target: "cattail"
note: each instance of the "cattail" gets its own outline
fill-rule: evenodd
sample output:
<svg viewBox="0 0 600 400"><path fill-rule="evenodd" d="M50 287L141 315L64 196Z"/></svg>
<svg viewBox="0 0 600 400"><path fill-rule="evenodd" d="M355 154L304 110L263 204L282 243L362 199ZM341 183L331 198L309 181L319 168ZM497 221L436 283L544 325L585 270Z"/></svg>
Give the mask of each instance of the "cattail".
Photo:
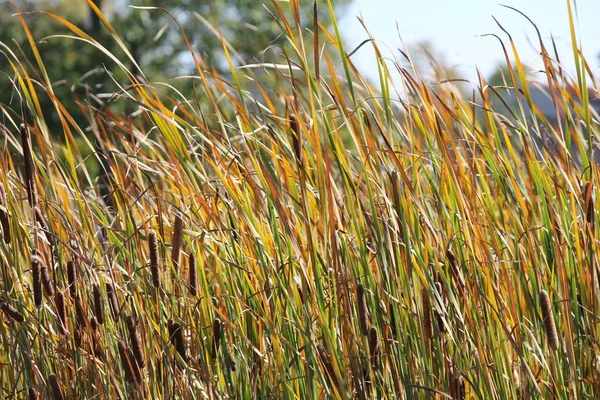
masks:
<svg viewBox="0 0 600 400"><path fill-rule="evenodd" d="M8 204L5 190L3 185L0 181L0 227L2 230L3 235L3 239L6 244L10 244L11 240L10 228L9 221L8 213L7 212L8 208Z"/></svg>
<svg viewBox="0 0 600 400"><path fill-rule="evenodd" d="M119 307L116 293L113 285L112 284L107 282L105 286L112 317L115 322L118 322L119 318Z"/></svg>
<svg viewBox="0 0 600 400"><path fill-rule="evenodd" d="M237 365L235 360L232 354L229 350L226 350L226 363L231 371L234 372L238 371L237 370Z"/></svg>
<svg viewBox="0 0 600 400"><path fill-rule="evenodd" d="M39 399L39 395L35 387L32 386L28 388L29 400L37 400Z"/></svg>
<svg viewBox="0 0 600 400"><path fill-rule="evenodd" d="M64 399L62 395L59 383L55 374L51 374L48 376L48 380L50 384L54 398L56 400L62 400Z"/></svg>
<svg viewBox="0 0 600 400"><path fill-rule="evenodd" d="M426 340L430 340L433 336L433 331L431 315L431 307L429 294L426 288L423 288L421 292L422 305L423 309L422 323L423 335Z"/></svg>
<svg viewBox="0 0 600 400"><path fill-rule="evenodd" d="M75 297L74 301L75 305L76 316L76 320L80 329L83 328L87 326L87 320L85 311L82 305L81 300L79 297ZM82 331L77 330L80 332Z"/></svg>
<svg viewBox="0 0 600 400"><path fill-rule="evenodd" d="M27 192L28 200L30 207L34 207L36 201L37 193L35 181L35 167L32 150L31 139L29 130L25 124L21 124L20 129L24 160L25 173Z"/></svg>
<svg viewBox="0 0 600 400"><path fill-rule="evenodd" d="M368 320L368 311L367 307L366 302L364 287L362 284L358 284L356 288L357 296L358 313L358 317L361 333L366 337L369 333Z"/></svg>
<svg viewBox="0 0 600 400"><path fill-rule="evenodd" d="M42 305L42 298L43 294L42 290L41 267L42 261L39 256L32 256L31 259L32 281L33 286L34 298L34 302L37 308Z"/></svg>
<svg viewBox="0 0 600 400"><path fill-rule="evenodd" d="M187 360L186 359L185 343L183 337L183 331L181 325L169 319L168 324L168 328L170 336L170 340L173 346L180 355L183 360Z"/></svg>
<svg viewBox="0 0 600 400"><path fill-rule="evenodd" d="M123 340L118 340L118 347L121 361L127 382L134 384L141 382L141 372L137 366L135 359L131 351L127 346Z"/></svg>
<svg viewBox="0 0 600 400"><path fill-rule="evenodd" d="M136 319L134 315L128 315L126 318L126 323L130 339L131 346L135 359L137 363L140 368L144 368L145 364L140 339L138 333Z"/></svg>
<svg viewBox="0 0 600 400"><path fill-rule="evenodd" d="M2 310L8 317L17 322L24 322L25 319L23 315L11 305L5 302L0 301L0 310Z"/></svg>
<svg viewBox="0 0 600 400"><path fill-rule="evenodd" d="M148 234L148 241L150 256L150 265L149 265L152 277L153 284L156 288L160 287L160 281L159 258L159 252L158 241L155 230L151 229Z"/></svg>
<svg viewBox="0 0 600 400"><path fill-rule="evenodd" d="M91 317L93 318L90 318L90 326L92 329L92 337L93 347L94 353L97 358L101 360L105 360L105 354L100 345L98 341L97 335L99 326L97 319L95 317Z"/></svg>
<svg viewBox="0 0 600 400"><path fill-rule="evenodd" d="M337 381L333 366L330 357L325 348L322 344L317 344L317 351L323 367L333 383L337 386Z"/></svg>
<svg viewBox="0 0 600 400"><path fill-rule="evenodd" d="M40 267L40 275L42 282L44 291L46 295L46 296L50 297L54 296L54 288L52 280L47 268L45 264L41 262Z"/></svg>
<svg viewBox="0 0 600 400"><path fill-rule="evenodd" d="M559 348L559 340L557 331L552 311L552 306L548 294L545 290L541 290L539 294L539 298L543 320L544 325L549 345L551 349L556 350Z"/></svg>
<svg viewBox="0 0 600 400"><path fill-rule="evenodd" d="M66 335L66 312L64 300L64 296L61 291L57 290L54 297L57 315L59 320L59 327L62 333Z"/></svg>
<svg viewBox="0 0 600 400"><path fill-rule="evenodd" d="M369 334L369 349L371 357L371 364L373 369L376 370L379 368L380 362L380 345L377 331L375 327L371 327Z"/></svg>
<svg viewBox="0 0 600 400"><path fill-rule="evenodd" d="M293 148L296 159L299 163L301 161L302 153L301 133L298 121L294 114L290 114L289 119L290 128L292 132L292 136Z"/></svg>
<svg viewBox="0 0 600 400"><path fill-rule="evenodd" d="M188 263L189 261L189 291L191 296L196 296L197 294L197 279L196 262L196 258L194 253L190 253Z"/></svg>
<svg viewBox="0 0 600 400"><path fill-rule="evenodd" d="M449 384L449 389L450 395L453 400L463 400L466 398L465 383L463 377L459 374L452 374Z"/></svg>
<svg viewBox="0 0 600 400"><path fill-rule="evenodd" d="M212 355L213 359L216 358L217 352L219 349L222 338L223 325L220 319L219 318L215 318L213 322L213 338Z"/></svg>
<svg viewBox="0 0 600 400"><path fill-rule="evenodd" d="M182 218L180 213L177 213L175 217L172 238L172 250L171 257L176 273L179 269L179 264L181 248L183 236L183 223Z"/></svg>
<svg viewBox="0 0 600 400"><path fill-rule="evenodd" d="M76 279L76 274L75 261L71 260L67 262L67 276L69 287L70 295L72 299L76 298L77 296Z"/></svg>
<svg viewBox="0 0 600 400"><path fill-rule="evenodd" d="M93 284L94 307L95 315L98 324L104 324L103 302L101 293L100 288L98 284Z"/></svg>

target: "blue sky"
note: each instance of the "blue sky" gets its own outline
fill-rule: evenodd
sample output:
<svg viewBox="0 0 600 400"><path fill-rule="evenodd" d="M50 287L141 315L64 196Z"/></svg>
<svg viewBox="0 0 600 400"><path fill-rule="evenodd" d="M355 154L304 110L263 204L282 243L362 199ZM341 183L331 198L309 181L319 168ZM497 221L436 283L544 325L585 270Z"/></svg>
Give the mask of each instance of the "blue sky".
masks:
<svg viewBox="0 0 600 400"><path fill-rule="evenodd" d="M354 0L353 4L347 9L341 23L341 28L349 51L368 37L355 16L362 14L367 26L382 47L386 44L391 50L401 46L398 30L406 45L428 39L444 56L449 65L458 67L464 77L472 80L476 78L475 65L488 77L494 70L496 65L503 60L502 50L496 38L478 36L489 33L494 33L506 38L494 21L492 15L510 32L517 45L522 61L538 67L541 63L534 30L524 17L499 5L504 4L517 8L531 18L537 25L547 46L551 46L551 33L555 38L562 63L570 73L574 74L566 0L367 0ZM600 0L577 0L577 29L584 53L595 75L600 76L598 56L600 50ZM368 77L377 78L373 60L375 55L365 46L351 58Z"/></svg>

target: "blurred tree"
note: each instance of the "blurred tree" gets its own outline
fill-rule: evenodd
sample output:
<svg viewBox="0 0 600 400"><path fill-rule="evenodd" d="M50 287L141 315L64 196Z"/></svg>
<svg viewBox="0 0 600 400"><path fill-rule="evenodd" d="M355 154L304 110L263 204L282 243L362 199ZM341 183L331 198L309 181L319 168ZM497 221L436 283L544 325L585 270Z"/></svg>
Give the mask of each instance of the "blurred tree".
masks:
<svg viewBox="0 0 600 400"><path fill-rule="evenodd" d="M201 54L209 64L226 75L229 67L224 56L222 45L216 33L216 20L222 34L235 51L234 63L269 61L270 55L266 49L289 46L273 14L275 7L271 1L258 2L254 0L201 1L195 0L95 0L95 4L99 7L121 37L135 60L147 77L154 81L164 80L170 77L193 74L194 68L186 43L177 25L170 16L161 11L135 7L160 7L166 9L178 20L196 52ZM24 16L41 53L55 93L70 113L77 117L76 99L90 99L92 94L114 91L113 79L117 81L123 78L113 61L92 46L81 41L55 36L73 34L49 16L29 12ZM22 12L46 11L65 18L93 37L121 60L128 60L85 0L21 0L17 3ZM34 63L31 50L24 31L10 1L0 0L0 42L19 55L21 60L27 59ZM19 110L20 99L14 89L14 74L6 58L6 48L0 46L0 85L0 108ZM41 97L47 111L46 121L52 130L60 131L59 119L51 113L50 99ZM301 2L301 11L306 26L312 26L313 2ZM326 25L329 20L326 2L320 0L320 21ZM289 2L281 1L278 5L291 16ZM190 85L178 84L184 93L190 95ZM337 9L350 0L334 0ZM134 73L133 63L127 61L126 66ZM29 66L29 72L36 76L36 67Z"/></svg>

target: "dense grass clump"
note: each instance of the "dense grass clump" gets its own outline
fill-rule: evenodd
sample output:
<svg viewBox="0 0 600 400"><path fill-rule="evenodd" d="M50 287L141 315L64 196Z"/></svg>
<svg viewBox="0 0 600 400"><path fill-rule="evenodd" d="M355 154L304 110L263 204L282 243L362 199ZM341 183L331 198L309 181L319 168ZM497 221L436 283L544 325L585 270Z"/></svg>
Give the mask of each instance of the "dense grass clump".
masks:
<svg viewBox="0 0 600 400"><path fill-rule="evenodd" d="M343 45L332 13L334 32L326 31L316 18L303 27L293 0L276 17L296 52L270 65L232 66L230 77L220 76L195 53L197 99L186 99L138 71L130 71L126 46L122 56L106 54L131 80L110 101L129 105L114 113L110 103L93 96L80 107L89 125L77 125L54 95L33 37L33 61L2 47L14 70L21 108L2 105L4 138L0 139L0 286L0 388L2 398L152 398L266 398L289 399L346 398L588 398L600 396L598 353L599 273L595 201L599 177L593 154L599 128L589 97L596 83L573 38L576 77L569 76L540 40L545 69L539 74L551 91L558 123L554 124L533 105L521 62L510 38L500 48L510 66L505 86L521 89L515 107L497 101L500 90L481 79L470 97L447 82L428 84L406 59L386 64L374 40L370 42L378 56L380 80L375 88L356 69ZM64 124L60 141L46 127L44 115L57 112ZM45 17L60 20L76 37L101 50L101 45L74 26L50 14ZM39 96L52 97L54 110L39 110ZM25 66L36 66L33 76Z"/></svg>

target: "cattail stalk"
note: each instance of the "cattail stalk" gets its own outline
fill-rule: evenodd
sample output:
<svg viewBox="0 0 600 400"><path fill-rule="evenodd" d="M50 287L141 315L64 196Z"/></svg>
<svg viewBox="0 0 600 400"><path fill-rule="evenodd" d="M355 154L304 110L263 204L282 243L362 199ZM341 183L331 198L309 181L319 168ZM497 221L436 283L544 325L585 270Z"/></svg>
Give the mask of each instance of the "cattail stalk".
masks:
<svg viewBox="0 0 600 400"><path fill-rule="evenodd" d="M358 317L361 333L365 336L369 335L368 318L368 309L366 303L365 292L363 284L358 284L356 288L357 295Z"/></svg>
<svg viewBox="0 0 600 400"><path fill-rule="evenodd" d="M136 319L134 315L128 315L126 318L126 323L130 339L131 346L135 359L137 363L140 368L144 368L145 364L144 359L140 338L138 334L137 324Z"/></svg>
<svg viewBox="0 0 600 400"><path fill-rule="evenodd" d="M32 283L34 296L34 302L37 307L41 307L42 303L43 296L42 287L41 268L42 260L37 256L33 256L31 259Z"/></svg>
<svg viewBox="0 0 600 400"><path fill-rule="evenodd" d="M189 291L191 296L196 296L197 294L197 277L196 262L196 258L194 253L190 253L188 262L189 272Z"/></svg>
<svg viewBox="0 0 600 400"><path fill-rule="evenodd" d="M98 324L104 324L104 323L103 300L99 285L97 284L93 284L94 307L95 317Z"/></svg>
<svg viewBox="0 0 600 400"><path fill-rule="evenodd" d="M10 244L11 240L11 235L10 230L9 219L7 209L8 211L8 205L7 198L4 186L0 181L0 228L2 229L3 239L6 244Z"/></svg>
<svg viewBox="0 0 600 400"><path fill-rule="evenodd" d="M37 193L35 179L35 167L32 150L31 139L29 130L25 124L21 124L20 129L24 160L25 173L28 201L29 205L33 208L36 202Z"/></svg>
<svg viewBox="0 0 600 400"><path fill-rule="evenodd" d="M0 310L2 310L8 317L17 322L24 322L25 318L24 317L21 313L8 303L6 302L0 301Z"/></svg>
<svg viewBox="0 0 600 400"><path fill-rule="evenodd" d="M148 234L148 241L150 256L150 263L149 267L152 275L153 286L157 288L160 287L160 281L159 258L159 249L157 236L155 230L151 229Z"/></svg>
<svg viewBox="0 0 600 400"><path fill-rule="evenodd" d="M175 271L178 272L179 270L179 265L180 257L183 235L183 221L180 213L177 213L175 217L172 238L172 250L171 257Z"/></svg>
<svg viewBox="0 0 600 400"><path fill-rule="evenodd" d="M56 376L55 374L51 374L48 376L48 380L55 400L63 400L64 398L61 392L60 386Z"/></svg>
<svg viewBox="0 0 600 400"><path fill-rule="evenodd" d="M559 348L559 339L552 311L552 306L548 294L545 290L541 290L539 294L539 298L543 321L548 341L548 344L551 349L556 350Z"/></svg>

